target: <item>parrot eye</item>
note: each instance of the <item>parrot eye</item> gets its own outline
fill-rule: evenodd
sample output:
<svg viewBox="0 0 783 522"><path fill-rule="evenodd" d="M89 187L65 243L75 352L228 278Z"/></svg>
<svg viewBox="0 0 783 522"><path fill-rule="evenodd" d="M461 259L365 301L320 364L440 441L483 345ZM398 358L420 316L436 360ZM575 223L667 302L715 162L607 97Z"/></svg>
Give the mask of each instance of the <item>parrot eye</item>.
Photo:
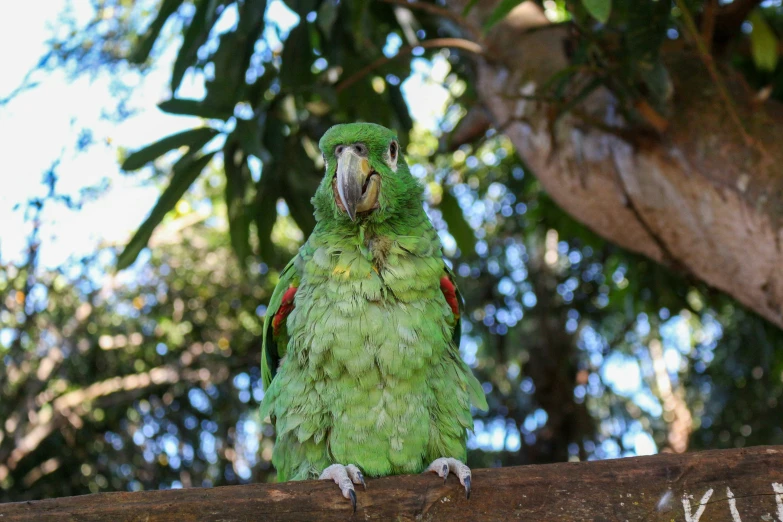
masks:
<svg viewBox="0 0 783 522"><path fill-rule="evenodd" d="M392 141L389 146L388 151L388 165L395 173L397 169L397 165L398 157L399 147L396 141Z"/></svg>

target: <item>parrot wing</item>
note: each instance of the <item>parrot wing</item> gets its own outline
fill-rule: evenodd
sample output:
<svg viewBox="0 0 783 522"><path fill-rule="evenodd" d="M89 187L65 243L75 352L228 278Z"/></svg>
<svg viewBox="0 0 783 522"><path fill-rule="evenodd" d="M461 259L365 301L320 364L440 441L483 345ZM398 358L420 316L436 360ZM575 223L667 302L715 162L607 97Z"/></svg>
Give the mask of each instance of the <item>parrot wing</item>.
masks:
<svg viewBox="0 0 783 522"><path fill-rule="evenodd" d="M464 300L456 284L453 271L444 263L444 274L440 280L440 286L443 294L453 313L454 324L452 337L454 350L450 351L450 354L462 370L466 387L468 388L469 395L474 406L483 411L487 411L488 407L485 394L479 382L473 375L470 369L460 356L459 349L461 338L461 316L464 310Z"/></svg>
<svg viewBox="0 0 783 522"><path fill-rule="evenodd" d="M444 264L444 274L440 280L440 287L443 294L452 311L454 323L453 334L453 340L455 347L459 348L461 340L461 316L464 309L464 300L454 280L454 275L450 268Z"/></svg>
<svg viewBox="0 0 783 522"><path fill-rule="evenodd" d="M264 389L268 388L277 371L279 361L285 354L288 338L286 320L288 316L294 308L295 304L294 300L300 278L295 265L295 257L288 264L281 273L279 281L272 295L266 314L263 327L262 362L262 377Z"/></svg>

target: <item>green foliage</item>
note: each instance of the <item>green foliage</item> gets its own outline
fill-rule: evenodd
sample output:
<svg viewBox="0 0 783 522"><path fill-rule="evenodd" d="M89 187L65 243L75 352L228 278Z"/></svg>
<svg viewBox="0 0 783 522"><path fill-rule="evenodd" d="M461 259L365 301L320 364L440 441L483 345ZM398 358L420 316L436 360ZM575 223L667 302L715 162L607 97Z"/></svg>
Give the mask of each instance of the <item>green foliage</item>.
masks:
<svg viewBox="0 0 783 522"><path fill-rule="evenodd" d="M164 154L172 150L187 146L190 152L196 152L218 134L218 131L209 127L202 127L185 131L166 137L131 154L125 159L121 166L122 170L131 171L139 169L148 163L155 160Z"/></svg>
<svg viewBox="0 0 783 522"><path fill-rule="evenodd" d="M470 253L475 251L476 239L474 234L465 219L463 212L456 199L448 190L444 190L442 194L439 208L443 214L443 218L447 224L454 238L459 249L463 252Z"/></svg>
<svg viewBox="0 0 783 522"><path fill-rule="evenodd" d="M164 112L213 120L208 125L160 139L128 157L123 166L131 170L152 161L163 169L170 150L188 147L172 166L167 189L121 255L108 250L52 271L36 266L33 246L28 261L0 265L0 419L0 500L14 500L112 490L224 484L268 479L274 432L255 415L260 398L260 323L279 272L314 225L310 201L324 169L316 142L335 123L370 120L396 129L415 174L428 188L425 204L446 247L466 303L461 353L488 391L489 413L475 415L476 434L469 441L469 460L474 467L614 457L667 448L686 411L692 420L685 436L694 448L783 443L783 429L769 419L783 418L783 333L711 289L605 243L555 205L505 139L491 131L453 151L439 145L474 101L475 69L460 51L426 50L421 58L439 60L450 69L441 82L452 98L435 134L414 124L399 85L412 73L409 55L380 60L414 33L420 39L455 35L453 23L412 8L413 21L401 22L392 5L378 1L288 1L302 19L290 32L263 18L268 4L262 0L160 2L158 10L147 12L139 2L97 2L95 6L115 8L115 16L105 21L101 10L85 29L66 19L62 26L73 28L41 63L68 64L73 74L116 68L129 60L143 68L162 59L173 43L181 41L171 76L174 89L189 71L205 83L204 99L170 98L159 105ZM664 115L672 93L665 46L685 38L679 11L668 1L556 2L554 12L571 30L568 65L536 93L553 102L555 115L573 109L599 86L616 95L620 113L631 124L647 124L633 105L643 100ZM783 100L783 71L770 54L772 40L783 28L781 7L765 3L752 17L762 16L771 31L738 32L714 59L732 63L754 89L772 85L771 97ZM23 455L10 459L17 445L41 426L50 430ZM176 203L181 199L209 208L213 214L189 213ZM491 26L519 3L498 2ZM67 410L63 403L99 390L105 390ZM238 23L221 27L217 20L235 9ZM157 226L163 239L139 257ZM697 20L703 13L703 1L686 2ZM469 16L484 6L467 1ZM112 267L131 267L108 279Z"/></svg>
<svg viewBox="0 0 783 522"><path fill-rule="evenodd" d="M310 49L310 25L304 22L300 22L291 32L288 37L281 56L282 60L279 76L281 88L292 91L307 85L308 80L310 76L311 61L313 60Z"/></svg>
<svg viewBox="0 0 783 522"><path fill-rule="evenodd" d="M172 176L169 184L144 222L137 231L117 259L117 266L120 270L129 266L135 261L139 253L146 245L155 229L165 216L176 204L195 181L214 156L215 151L195 157L190 151L182 157L172 168Z"/></svg>
<svg viewBox="0 0 783 522"><path fill-rule="evenodd" d="M520 0L500 0L500 1L487 19L484 24L484 31L488 30L504 18L518 5L522 3ZM466 11L473 7L469 5L470 6L466 6Z"/></svg>
<svg viewBox="0 0 783 522"><path fill-rule="evenodd" d="M173 98L162 102L157 106L163 111L171 114L180 115L196 116L202 118L226 120L232 116L232 110L212 105L204 101L177 98Z"/></svg>
<svg viewBox="0 0 783 522"><path fill-rule="evenodd" d="M434 153L435 139L417 132L407 158L427 172L421 180L429 186L444 178L477 237L475 250L454 258L454 272L466 300L461 353L488 391L489 413L475 415L476 435L469 440L469 461L473 467L623 456L666 447L674 423L666 402L680 397L693 419L692 447L701 448L783 443L783 429L768 420L783 417L783 333L724 297L645 260L606 244L555 206L501 136L449 153ZM0 417L18 422L11 431L0 425L0 460L7 466L16 441L42 426L53 429L5 471L0 464L0 500L18 500L103 491L229 484L270 479L274 433L255 413L263 395L260 381L261 323L283 262L270 267L251 258L243 277L225 229L217 225L181 226L194 216L180 213L162 223L161 239L151 250L151 257L110 282L105 276L115 263L110 250L50 272L21 263L0 265L0 320L12 336L0 336L0 356L6 365L0 375ZM214 172L193 188L185 201L222 201L225 189ZM674 395L663 394L655 368L664 367ZM61 405L91 392L91 399L69 414ZM436 229L444 235L452 228L431 212ZM24 397L35 398L33 414L16 414L29 411ZM633 387L617 375L639 375ZM426 203L432 205L440 194L434 190ZM662 357L649 347L660 342Z"/></svg>
<svg viewBox="0 0 783 522"><path fill-rule="evenodd" d="M225 198L227 209L231 243L242 267L244 265L250 252L250 235L249 231L250 219L246 205L246 188L250 174L247 159L238 149L236 141L228 140L223 150L224 167L226 176L225 189Z"/></svg>
<svg viewBox="0 0 783 522"><path fill-rule="evenodd" d="M183 3L184 0L163 0L154 20L141 38L134 51L129 58L130 63L140 64L144 63L148 58L155 42L158 38L165 23L177 10Z"/></svg>
<svg viewBox="0 0 783 522"><path fill-rule="evenodd" d="M213 25L217 19L218 0L197 0L195 13L185 31L183 41L173 67L171 82L171 89L172 93L176 92L187 70L196 59L198 50L207 39Z"/></svg>
<svg viewBox="0 0 783 522"><path fill-rule="evenodd" d="M212 66L212 76L206 80L206 96L201 100L172 97L158 105L166 113L221 120L234 127L233 132L226 132L223 153L233 152L238 162L224 160L229 227L235 252L244 259L251 254L270 260L276 259L275 247L269 238L277 218L274 211L277 199L283 198L298 227L307 234L314 226L309 200L320 178L320 158L314 145L329 125L347 119L385 122L406 134L413 124L398 84L410 68L402 62L391 63L343 89L336 89L332 71L344 70L343 79L380 56L388 34L404 34L390 7L381 3L292 2L291 6L303 18L285 37L279 56L271 52L270 45L262 35L267 2L258 0L219 2L208 0L195 2L195 11L183 30L182 43L173 67L171 88L174 94L188 69L198 72ZM164 139L130 156L124 166L134 169L174 148L186 145L196 154L200 140L207 135L178 134ZM162 209L170 209L174 203L166 201L156 207L119 260L121 268L127 266L145 245L155 225L160 222ZM134 51L134 60L149 54L166 18L176 11L174 4L166 1ZM218 35L210 30L227 9L236 9L239 23ZM246 159L251 156L261 160L264 174L260 180L253 179ZM322 14L314 24L305 19L311 10ZM395 74L397 79L389 83L379 74ZM383 89L380 102L376 101L378 80ZM178 189L167 194L184 194Z"/></svg>
<svg viewBox="0 0 783 522"><path fill-rule="evenodd" d="M605 24L609 19L611 12L612 3L611 0L582 0L583 5L590 15L600 22Z"/></svg>
<svg viewBox="0 0 783 522"><path fill-rule="evenodd" d="M37 265L35 255L16 263L0 263L0 317L3 332L14 332L10 344L5 333L0 338L0 419L0 502L120 490L216 485L264 480L269 472L273 436L261 426L256 411L262 395L259 366L262 317L256 311L259 302L268 300L273 285L269 277L247 286L224 232L200 224L182 227L193 215L184 214L162 224L163 237L146 262L116 278L111 277L116 250L101 248L85 259L73 259L60 269L49 270ZM207 182L194 189L195 201L217 197L219 192ZM255 277L267 268L254 266ZM48 206L52 200L37 202Z"/></svg>
<svg viewBox="0 0 783 522"><path fill-rule="evenodd" d="M767 23L761 10L755 9L749 17L749 21L753 24L753 28L750 39L753 59L757 68L763 71L774 71L777 65L779 53L778 48L778 40L774 32L768 23Z"/></svg>

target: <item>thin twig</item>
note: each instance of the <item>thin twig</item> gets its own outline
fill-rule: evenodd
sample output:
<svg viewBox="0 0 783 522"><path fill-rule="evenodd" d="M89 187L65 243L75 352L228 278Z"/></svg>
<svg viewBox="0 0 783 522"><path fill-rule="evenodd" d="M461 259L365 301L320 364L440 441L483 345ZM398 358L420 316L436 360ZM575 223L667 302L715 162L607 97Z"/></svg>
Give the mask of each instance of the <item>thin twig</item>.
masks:
<svg viewBox="0 0 783 522"><path fill-rule="evenodd" d="M469 32L471 37L477 41L481 41L481 30L468 20L459 14L448 9L437 5L421 2L410 2L406 0L380 0L389 4L398 5L406 8L420 10L445 18L450 19Z"/></svg>
<svg viewBox="0 0 783 522"><path fill-rule="evenodd" d="M717 0L706 0L704 5L703 14L701 22L701 32L702 38L708 51L711 51L712 47L712 42L714 34L715 28L717 9Z"/></svg>
<svg viewBox="0 0 783 522"><path fill-rule="evenodd" d="M701 58L707 68L710 75L721 97L725 103L730 116L740 131L747 145L751 146L755 145L759 146L756 141L746 130L740 118L735 105L722 78L721 78L710 53L701 37L690 12L687 7L685 0L675 0L676 4L681 12L687 30L697 46Z"/></svg>
<svg viewBox="0 0 783 522"><path fill-rule="evenodd" d="M484 54L484 50L482 46L472 41L458 38L438 38L430 40L424 41L415 46L408 46L401 48L397 54L391 57L382 56L350 76L336 85L336 91L339 93L374 70L394 60L412 53L413 49L418 47L425 48L457 48L479 55Z"/></svg>

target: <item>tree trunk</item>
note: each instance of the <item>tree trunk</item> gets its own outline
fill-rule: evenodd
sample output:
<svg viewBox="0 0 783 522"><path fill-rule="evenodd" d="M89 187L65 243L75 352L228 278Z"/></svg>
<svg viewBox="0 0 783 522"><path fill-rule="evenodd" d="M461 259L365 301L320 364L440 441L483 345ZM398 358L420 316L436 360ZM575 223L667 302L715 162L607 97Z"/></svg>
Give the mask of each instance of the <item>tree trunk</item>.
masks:
<svg viewBox="0 0 783 522"><path fill-rule="evenodd" d="M623 247L686 272L732 296L773 323L783 328L783 105L773 102L756 103L744 82L725 70L721 71L742 123L735 123L699 55L682 49L663 55L674 87L667 121L658 121L661 135L629 124L619 116L618 101L606 88L600 88L562 117L552 118L553 106L537 99L541 85L568 65L565 49L568 36L564 28L551 25L534 2L524 2L492 29L486 42L487 56L477 61L477 91L484 110L495 127L506 134L547 191L562 208L603 237ZM494 7L494 2L479 2L470 14L471 22L478 25ZM464 2L453 2L449 8L461 13Z"/></svg>
<svg viewBox="0 0 783 522"><path fill-rule="evenodd" d="M352 517L350 503L342 497L334 483L314 481L127 493L107 493L20 503L0 504L1 522L93 521L130 522L272 520L276 521L415 520L447 520L451 522L480 520L601 521L613 520L738 522L752 520L783 522L783 447L757 447L686 454L672 454L592 462L569 463L477 470L473 474L473 493L468 501L457 480L452 475L445 484L433 474L390 477L368 481L367 491L357 490L357 512Z"/></svg>

